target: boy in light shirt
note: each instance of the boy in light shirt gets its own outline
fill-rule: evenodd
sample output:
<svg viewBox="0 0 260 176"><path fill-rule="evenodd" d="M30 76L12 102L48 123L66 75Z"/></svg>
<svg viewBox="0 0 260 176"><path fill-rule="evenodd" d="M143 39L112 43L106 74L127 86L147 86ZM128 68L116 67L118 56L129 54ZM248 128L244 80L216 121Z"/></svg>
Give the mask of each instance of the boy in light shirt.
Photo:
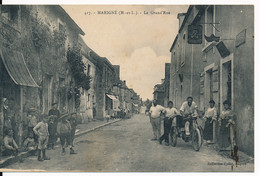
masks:
<svg viewBox="0 0 260 176"><path fill-rule="evenodd" d="M38 136L38 161L50 160L50 158L46 156L46 150L48 142L49 137L48 124L48 116L44 114L43 116L42 114L42 121L37 124L33 129L34 133ZM41 154L43 154L43 158L42 156Z"/></svg>
<svg viewBox="0 0 260 176"><path fill-rule="evenodd" d="M169 135L171 128L173 119L179 114L176 108L173 107L173 103L174 102L170 101L168 103L168 108L165 109L164 114L165 112L164 125L164 133L159 139L159 143L162 144L162 141L165 140L165 145L168 146L169 146Z"/></svg>

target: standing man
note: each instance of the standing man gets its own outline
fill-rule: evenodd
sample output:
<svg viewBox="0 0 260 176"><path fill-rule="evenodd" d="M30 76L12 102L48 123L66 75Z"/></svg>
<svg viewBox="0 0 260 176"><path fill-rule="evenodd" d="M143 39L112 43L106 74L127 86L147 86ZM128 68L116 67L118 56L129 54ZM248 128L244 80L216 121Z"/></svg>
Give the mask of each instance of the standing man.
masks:
<svg viewBox="0 0 260 176"><path fill-rule="evenodd" d="M189 96L187 99L187 101L185 101L182 105L180 109L180 112L183 118L188 118L183 120L183 121L185 124L185 133L188 137L190 134L190 130L189 130L191 122L191 121L190 117L198 117L198 113L197 111L198 107L194 101L193 102L193 97Z"/></svg>
<svg viewBox="0 0 260 176"><path fill-rule="evenodd" d="M151 140L156 140L160 138L161 134L161 113L164 113L165 109L161 105L157 105L157 101L155 100L153 100L153 105L150 109L149 113L150 121L151 122L154 136L155 137Z"/></svg>
<svg viewBox="0 0 260 176"><path fill-rule="evenodd" d="M58 104L56 102L52 104L52 109L50 109L48 114L49 116L52 115L56 116L55 122L56 121L58 120L60 116L60 111L56 108L58 108Z"/></svg>
<svg viewBox="0 0 260 176"><path fill-rule="evenodd" d="M54 119L54 125L53 128L54 126L54 131L58 131L57 130L58 119L60 118L60 111L56 108L58 108L58 105L55 101L52 105L52 109L50 109L48 114L49 116L53 115ZM55 135L55 143L57 140L57 135Z"/></svg>

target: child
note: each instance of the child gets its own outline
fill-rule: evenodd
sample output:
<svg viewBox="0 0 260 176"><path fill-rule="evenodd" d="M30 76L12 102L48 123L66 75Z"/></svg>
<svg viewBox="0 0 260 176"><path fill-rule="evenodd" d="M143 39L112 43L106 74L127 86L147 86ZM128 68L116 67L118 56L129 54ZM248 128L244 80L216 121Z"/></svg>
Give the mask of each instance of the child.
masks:
<svg viewBox="0 0 260 176"><path fill-rule="evenodd" d="M74 111L74 113L71 113L71 117L69 121L70 121L71 127L72 128L71 131L71 143L73 147L74 145L74 141L76 129L77 123L77 115Z"/></svg>
<svg viewBox="0 0 260 176"><path fill-rule="evenodd" d="M10 156L12 155L17 156L18 152L18 146L13 138L13 130L11 129L7 129L5 130L5 134L6 136L4 137L3 144L3 151L2 149L3 153L2 151L3 156Z"/></svg>
<svg viewBox="0 0 260 176"><path fill-rule="evenodd" d="M209 102L210 106L205 113L204 117L202 117L206 119L206 120L204 128L203 136L204 140L208 141L207 142L207 143L211 143L213 139L213 121L216 120L217 120L217 109L213 106L215 106L215 104L214 100L210 100Z"/></svg>
<svg viewBox="0 0 260 176"><path fill-rule="evenodd" d="M165 145L168 146L169 146L169 134L171 129L172 123L173 118L177 115L179 114L176 108L173 107L173 103L174 102L170 101L168 103L168 108L165 109L164 127L164 133L159 139L159 143L162 144L162 141L165 140Z"/></svg>
<svg viewBox="0 0 260 176"><path fill-rule="evenodd" d="M34 137L35 142L37 142L37 137L34 132L33 129L38 123L38 119L36 115L36 109L32 108L30 108L28 112L28 134L32 134L31 133L33 134L33 139Z"/></svg>
<svg viewBox="0 0 260 176"><path fill-rule="evenodd" d="M60 135L60 141L62 148L62 155L65 155L65 142L66 142L70 149L70 154L76 154L72 147L71 142L71 132L72 128L69 122L66 118L70 115L66 114L65 114L60 117L60 120L62 121L58 122L57 129L57 133L59 137Z"/></svg>
<svg viewBox="0 0 260 176"><path fill-rule="evenodd" d="M48 126L48 130L50 135L49 136L48 149L54 149L55 144L56 140L56 126L57 126L55 122L56 117L54 115L50 115L49 118Z"/></svg>
<svg viewBox="0 0 260 176"><path fill-rule="evenodd" d="M23 144L23 148L24 147L26 151L31 150L36 150L36 142L34 140L34 133L30 132L32 133L29 133L28 138L26 138Z"/></svg>
<svg viewBox="0 0 260 176"><path fill-rule="evenodd" d="M106 114L105 117L107 121L108 122L109 122L110 116L110 111L108 110L106 110Z"/></svg>
<svg viewBox="0 0 260 176"><path fill-rule="evenodd" d="M48 142L49 137L48 126L48 117L47 115L43 115L42 117L42 121L37 124L33 129L34 133L38 136L38 152L37 150L38 157L38 161L50 160L50 158L46 156L46 150ZM43 157L41 157L41 154L43 154Z"/></svg>

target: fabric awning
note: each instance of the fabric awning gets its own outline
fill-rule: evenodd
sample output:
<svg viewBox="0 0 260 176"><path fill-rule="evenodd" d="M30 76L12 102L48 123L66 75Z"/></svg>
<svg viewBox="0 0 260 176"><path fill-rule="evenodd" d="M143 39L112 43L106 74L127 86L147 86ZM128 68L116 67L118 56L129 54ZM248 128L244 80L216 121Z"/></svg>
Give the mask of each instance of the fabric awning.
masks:
<svg viewBox="0 0 260 176"><path fill-rule="evenodd" d="M109 98L112 100L113 104L113 110L116 111L120 111L119 106L120 108L120 101L113 95L106 94L108 97Z"/></svg>
<svg viewBox="0 0 260 176"><path fill-rule="evenodd" d="M108 97L109 98L112 100L119 100L113 95L106 94Z"/></svg>
<svg viewBox="0 0 260 176"><path fill-rule="evenodd" d="M22 53L20 52L11 50L4 47L0 49L0 55L4 65L8 73L14 82L15 84L23 86L35 87L39 87L33 78L26 64Z"/></svg>
<svg viewBox="0 0 260 176"><path fill-rule="evenodd" d="M138 104L134 104L134 103L132 104L136 107L138 107Z"/></svg>

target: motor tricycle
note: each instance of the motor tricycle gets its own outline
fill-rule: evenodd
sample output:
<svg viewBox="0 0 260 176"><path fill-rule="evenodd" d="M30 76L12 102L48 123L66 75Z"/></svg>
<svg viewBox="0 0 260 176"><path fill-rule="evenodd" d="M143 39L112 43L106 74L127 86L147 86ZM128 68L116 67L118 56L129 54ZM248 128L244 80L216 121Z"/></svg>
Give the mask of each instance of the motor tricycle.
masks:
<svg viewBox="0 0 260 176"><path fill-rule="evenodd" d="M181 138L186 142L192 141L192 145L195 151L199 151L202 145L202 136L203 132L202 128L198 125L197 118L198 117L191 115L193 114L189 114L185 116L183 116L179 115L174 118L176 118L174 121L175 124L172 126L170 135L171 145L174 147L176 147L178 138ZM184 126L186 121L189 121L190 123L189 127L190 135L186 135L185 129Z"/></svg>

